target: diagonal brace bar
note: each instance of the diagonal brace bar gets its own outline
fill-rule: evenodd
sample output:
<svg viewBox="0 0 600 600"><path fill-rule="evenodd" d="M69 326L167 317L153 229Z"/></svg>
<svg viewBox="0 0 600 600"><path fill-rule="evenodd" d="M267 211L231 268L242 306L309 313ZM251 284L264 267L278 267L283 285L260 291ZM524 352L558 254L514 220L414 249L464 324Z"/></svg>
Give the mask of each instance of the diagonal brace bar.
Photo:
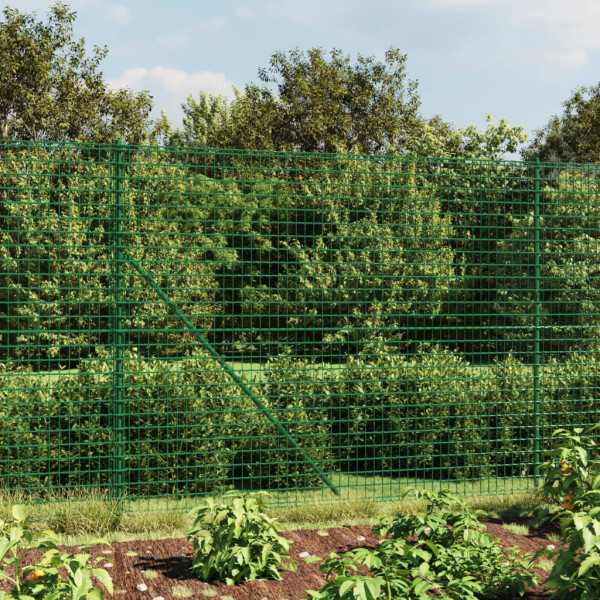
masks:
<svg viewBox="0 0 600 600"><path fill-rule="evenodd" d="M333 492L339 496L339 491L333 484L326 475L291 435L272 414L269 410L230 366L183 313L179 310L177 306L143 268L136 259L123 249L121 255L131 263L138 272L177 316L182 320L185 325L217 361L225 371L268 419L285 437L292 445L305 459Z"/></svg>

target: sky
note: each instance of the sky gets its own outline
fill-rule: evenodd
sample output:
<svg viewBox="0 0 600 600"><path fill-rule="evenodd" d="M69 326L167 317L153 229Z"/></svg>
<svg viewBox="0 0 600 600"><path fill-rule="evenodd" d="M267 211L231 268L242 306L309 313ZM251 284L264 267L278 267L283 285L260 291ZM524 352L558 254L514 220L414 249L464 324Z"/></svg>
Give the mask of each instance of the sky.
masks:
<svg viewBox="0 0 600 600"><path fill-rule="evenodd" d="M248 83L258 83L258 68L267 66L273 52L321 46L325 50L337 48L350 55L373 55L381 59L391 45L407 55L408 78L418 81L422 115L429 117L438 114L457 127L475 125L484 129L487 113L525 127L529 134L546 124L551 116L562 113L562 104L576 87L596 85L600 79L600 0L369 0L160 0L73 0L65 2L77 13L75 36L85 38L88 47L108 45L109 54L100 67L111 86L150 91L154 99L154 117L164 108L175 125L181 124L181 105L190 93L195 96L201 91L233 97L233 85L241 89ZM44 18L53 0L0 0L3 5Z"/></svg>

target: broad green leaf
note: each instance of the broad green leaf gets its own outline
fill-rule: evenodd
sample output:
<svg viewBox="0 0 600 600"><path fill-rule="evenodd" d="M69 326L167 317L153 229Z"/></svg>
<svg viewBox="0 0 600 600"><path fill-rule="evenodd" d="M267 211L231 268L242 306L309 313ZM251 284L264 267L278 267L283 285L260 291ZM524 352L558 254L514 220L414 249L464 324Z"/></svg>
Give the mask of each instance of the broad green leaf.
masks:
<svg viewBox="0 0 600 600"><path fill-rule="evenodd" d="M19 522L24 521L26 518L26 510L24 505L17 505L19 504L12 506L12 514L14 519Z"/></svg>
<svg viewBox="0 0 600 600"><path fill-rule="evenodd" d="M112 578L109 574L105 569L93 569L92 574L104 585L111 595L113 595L113 582Z"/></svg>
<svg viewBox="0 0 600 600"><path fill-rule="evenodd" d="M600 555L594 553L593 555L586 557L581 564L578 571L578 576L581 577L593 566L600 564Z"/></svg>
<svg viewBox="0 0 600 600"><path fill-rule="evenodd" d="M353 588L355 584L355 580L348 578L348 579L340 577L341 578L337 578L344 581L339 582L341 583L341 584L339 588L339 594L342 598L343 597Z"/></svg>

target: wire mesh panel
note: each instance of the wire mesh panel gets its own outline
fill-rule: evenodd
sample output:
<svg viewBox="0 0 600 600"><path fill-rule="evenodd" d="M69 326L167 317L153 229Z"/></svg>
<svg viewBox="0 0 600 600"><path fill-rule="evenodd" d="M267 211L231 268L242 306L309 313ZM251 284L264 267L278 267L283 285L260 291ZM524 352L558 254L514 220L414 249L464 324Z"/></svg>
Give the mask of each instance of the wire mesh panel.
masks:
<svg viewBox="0 0 600 600"><path fill-rule="evenodd" d="M36 499L65 490L108 485L111 479L111 373L99 360L111 345L110 315L112 310L109 225L112 182L110 168L100 162L108 156L109 148L50 144L4 143L0 148L0 394L0 490L10 492L26 492Z"/></svg>
<svg viewBox="0 0 600 600"><path fill-rule="evenodd" d="M0 211L2 246L0 257L1 388L0 413L0 490L27 493L34 499L95 489L131 502L162 497L185 502L232 488L272 491L275 504L343 497L397 498L406 485L423 484L489 493L530 489L554 428L594 424L598 421L599 215L596 166L402 157L259 152L205 149L7 142L0 147Z"/></svg>

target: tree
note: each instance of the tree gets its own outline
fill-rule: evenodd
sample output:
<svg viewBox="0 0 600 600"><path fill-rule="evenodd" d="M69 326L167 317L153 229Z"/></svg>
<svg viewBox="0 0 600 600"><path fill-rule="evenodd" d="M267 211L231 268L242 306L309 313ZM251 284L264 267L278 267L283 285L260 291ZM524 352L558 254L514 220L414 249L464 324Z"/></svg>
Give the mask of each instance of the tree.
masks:
<svg viewBox="0 0 600 600"><path fill-rule="evenodd" d="M506 118L497 120L489 113L486 117L486 128L483 132L473 124L463 128L455 128L450 123L443 121L440 116L435 116L425 122L418 136L408 141L408 147L412 155L425 157L479 159L484 160L502 160L506 153L514 153L521 144L525 143L528 139L523 126L512 126Z"/></svg>
<svg viewBox="0 0 600 600"><path fill-rule="evenodd" d="M532 142L523 152L523 157L528 160L533 160L537 157L544 161L596 163L600 162L600 83L590 87L579 87L573 92L571 97L563 103L564 110L562 116L553 116L546 126L537 131Z"/></svg>
<svg viewBox="0 0 600 600"><path fill-rule="evenodd" d="M91 57L86 55L84 38L74 39L73 26L76 14L65 5L57 1L50 9L47 22L38 21L35 14L22 14L16 9L4 8L4 22L0 23L0 60L3 66L0 72L0 139L111 142L119 138L132 143L144 141L149 123L148 118L151 107L151 98L147 91L139 93L124 89L114 91L108 88L98 67L108 52L107 48L94 47Z"/></svg>
<svg viewBox="0 0 600 600"><path fill-rule="evenodd" d="M201 94L198 102L190 97L183 107L186 117L180 137L174 139L196 144L257 149L373 153L403 151L408 140L415 136L423 121L418 112L420 103L416 83L406 78L406 57L393 47L386 51L384 62L358 54L355 64L339 50L334 49L328 58L320 47L303 52L297 49L287 53L277 52L272 55L268 68L259 69L260 84L250 84L230 102L220 97Z"/></svg>
<svg viewBox="0 0 600 600"><path fill-rule="evenodd" d="M227 146L230 139L235 117L233 109L235 102L231 102L226 96L214 95L201 91L197 100L190 94L182 107L184 113L183 122L183 128L175 131L169 137L170 144L174 146L198 146L210 148ZM236 101L240 99L241 93L236 89ZM166 115L163 113L162 119L166 119Z"/></svg>

